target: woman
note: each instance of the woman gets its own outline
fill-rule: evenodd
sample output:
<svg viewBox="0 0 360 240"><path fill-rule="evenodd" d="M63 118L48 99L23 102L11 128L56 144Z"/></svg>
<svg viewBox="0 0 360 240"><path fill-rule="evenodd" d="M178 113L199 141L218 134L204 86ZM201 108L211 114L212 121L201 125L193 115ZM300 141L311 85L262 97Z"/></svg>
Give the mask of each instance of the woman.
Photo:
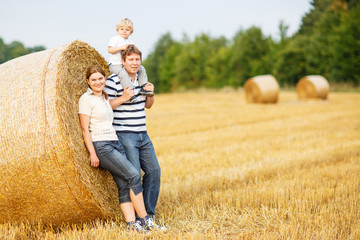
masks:
<svg viewBox="0 0 360 240"><path fill-rule="evenodd" d="M86 147L90 154L91 167L101 167L108 170L112 175L119 189L119 197L120 207L124 215L129 230L144 231L154 229L154 221L147 215L144 204L141 181L141 176L137 170L126 157L124 149L118 140L115 130L112 125L113 119L113 112L108 100L107 94L103 91L106 79L103 69L99 66L92 66L87 69L86 78L89 88L79 99L79 115L81 128ZM124 91L123 97L127 100L133 96L133 91ZM141 220L136 221L135 210ZM127 186L121 188L118 186Z"/></svg>

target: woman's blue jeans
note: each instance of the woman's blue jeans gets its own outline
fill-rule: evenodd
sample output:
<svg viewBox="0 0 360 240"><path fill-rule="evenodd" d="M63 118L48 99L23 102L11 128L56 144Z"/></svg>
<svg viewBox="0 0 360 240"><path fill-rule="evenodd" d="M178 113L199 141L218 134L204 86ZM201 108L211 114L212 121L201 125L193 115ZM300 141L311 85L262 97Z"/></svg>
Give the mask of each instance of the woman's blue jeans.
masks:
<svg viewBox="0 0 360 240"><path fill-rule="evenodd" d="M94 141L93 144L97 155L100 161L100 166L103 168L108 170L112 175L118 187L119 193L119 202L121 203L130 202L130 189L132 189L135 195L140 194L143 190L141 183L141 175L138 170L134 166L126 157L125 152L123 147L119 141Z"/></svg>
<svg viewBox="0 0 360 240"><path fill-rule="evenodd" d="M158 200L160 189L160 181L161 171L160 166L158 162L152 142L149 137L147 133L130 133L116 132L119 140L125 149L126 155L129 160L137 170L140 175L141 171L140 169L144 170L143 183L143 190L144 202L147 213L152 216L155 215L155 208Z"/></svg>

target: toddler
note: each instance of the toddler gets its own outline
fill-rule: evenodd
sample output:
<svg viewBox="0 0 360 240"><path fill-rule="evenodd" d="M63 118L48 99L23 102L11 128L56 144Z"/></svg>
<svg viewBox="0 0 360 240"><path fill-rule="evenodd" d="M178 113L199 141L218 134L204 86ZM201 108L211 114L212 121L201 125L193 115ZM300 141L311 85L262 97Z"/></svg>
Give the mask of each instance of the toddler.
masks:
<svg viewBox="0 0 360 240"><path fill-rule="evenodd" d="M123 68L121 60L121 51L126 49L130 44L134 44L130 39L129 41L129 37L133 32L133 24L131 20L126 17L118 22L116 26L116 30L118 34L110 39L108 46L108 51L110 55L109 60L109 69L112 74L118 75L121 84L123 88L128 87L133 89L134 87L130 77L129 77L127 72ZM153 92L148 91L143 88L148 82L145 68L141 64L138 74L138 80L140 88L140 94L150 96L154 96ZM134 95L129 101L132 103L136 101L136 97Z"/></svg>

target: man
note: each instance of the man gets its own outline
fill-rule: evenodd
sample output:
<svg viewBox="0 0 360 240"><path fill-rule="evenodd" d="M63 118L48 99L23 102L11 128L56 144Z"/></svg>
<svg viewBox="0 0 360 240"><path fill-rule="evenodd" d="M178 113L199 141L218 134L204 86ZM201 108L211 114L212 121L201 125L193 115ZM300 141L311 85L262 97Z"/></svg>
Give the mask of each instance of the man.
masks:
<svg viewBox="0 0 360 240"><path fill-rule="evenodd" d="M154 102L154 96L139 95L140 87L138 81L137 76L141 63L141 51L134 45L129 45L121 54L121 60L124 68L130 77L134 86L134 90L127 87L123 88L120 83L119 77L114 74L109 77L106 82L105 92L109 95L110 103L114 112L114 119L113 124L120 142L124 145L126 156L138 170L142 169L144 171L143 182L143 191L145 207L148 215L154 217L155 211L160 189L160 180L161 170L155 152L153 145L147 133L146 124L145 108L151 108ZM153 93L154 89L153 84L147 82L144 89ZM134 95L138 100L135 102L128 102Z"/></svg>

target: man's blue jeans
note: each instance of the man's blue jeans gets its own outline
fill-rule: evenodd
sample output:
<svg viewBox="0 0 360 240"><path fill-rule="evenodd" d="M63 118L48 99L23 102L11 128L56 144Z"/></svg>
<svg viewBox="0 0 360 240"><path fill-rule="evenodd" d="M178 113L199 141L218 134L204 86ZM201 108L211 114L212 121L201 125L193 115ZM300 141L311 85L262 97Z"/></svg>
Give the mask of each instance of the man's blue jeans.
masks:
<svg viewBox="0 0 360 240"><path fill-rule="evenodd" d="M126 158L124 149L119 141L94 141L93 144L97 155L100 161L100 166L103 168L108 170L112 175L118 187L119 191L119 202L121 203L130 202L130 188L132 189L135 195L140 194L143 190L141 183L141 175L131 162Z"/></svg>
<svg viewBox="0 0 360 240"><path fill-rule="evenodd" d="M144 172L143 181L143 192L145 207L148 214L152 216L155 215L155 208L157 203L160 190L160 179L161 173L160 166L157 159L153 145L147 133L129 133L117 132L117 136L124 147L126 155L129 160L138 171L140 174L142 168Z"/></svg>

